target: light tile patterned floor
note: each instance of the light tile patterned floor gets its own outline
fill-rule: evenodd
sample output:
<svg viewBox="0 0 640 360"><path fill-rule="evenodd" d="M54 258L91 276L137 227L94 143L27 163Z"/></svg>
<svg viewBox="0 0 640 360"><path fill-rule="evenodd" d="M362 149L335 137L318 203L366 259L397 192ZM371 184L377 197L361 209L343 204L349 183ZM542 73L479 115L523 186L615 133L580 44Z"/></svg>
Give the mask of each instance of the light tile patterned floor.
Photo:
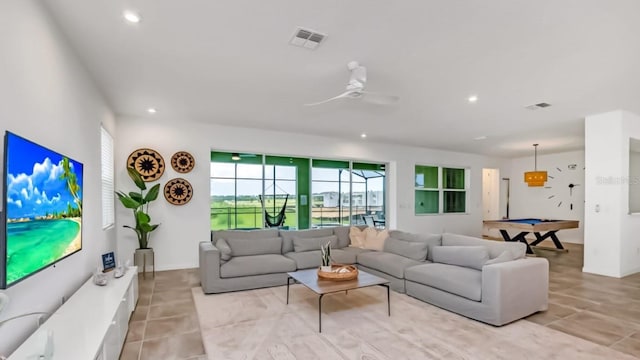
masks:
<svg viewBox="0 0 640 360"><path fill-rule="evenodd" d="M156 272L155 278L148 273L145 278L139 275L139 301L130 321L128 335L120 359L125 360L145 360L149 359L178 360L202 360L206 359L199 326L191 293L191 288L199 285L199 279L196 268L184 270Z"/></svg>
<svg viewBox="0 0 640 360"><path fill-rule="evenodd" d="M620 279L582 273L583 245L565 244L569 252L536 250L537 254L548 259L550 263L550 306L547 312L531 315L527 320L633 355L640 358L640 273ZM162 359L167 360L206 360L199 327L191 294L191 288L199 285L197 268L173 271L157 272L155 278L147 274L146 279L139 277L140 297L130 323L129 333L120 360L132 360Z"/></svg>

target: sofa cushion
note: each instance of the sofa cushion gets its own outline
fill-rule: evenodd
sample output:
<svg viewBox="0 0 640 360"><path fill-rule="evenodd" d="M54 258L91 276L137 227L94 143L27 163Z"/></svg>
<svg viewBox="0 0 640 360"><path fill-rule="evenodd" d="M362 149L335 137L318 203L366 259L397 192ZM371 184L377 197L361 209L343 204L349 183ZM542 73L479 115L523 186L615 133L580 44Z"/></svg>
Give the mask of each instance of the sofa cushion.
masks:
<svg viewBox="0 0 640 360"><path fill-rule="evenodd" d="M368 227L370 228L365 229L366 236L365 241L363 248L378 251L382 251L384 247L385 240L389 237L388 230L378 230L372 227Z"/></svg>
<svg viewBox="0 0 640 360"><path fill-rule="evenodd" d="M240 256L245 256L269 254L281 254L282 238L278 237L274 237L272 238L246 239L244 238L233 238L225 239L231 249L233 257Z"/></svg>
<svg viewBox="0 0 640 360"><path fill-rule="evenodd" d="M278 237L278 229L257 229L253 230L223 230L211 231L212 241L214 244L219 238L223 238L227 240L236 238L253 240L265 238L273 238Z"/></svg>
<svg viewBox="0 0 640 360"><path fill-rule="evenodd" d="M373 227L367 227L363 229L357 227L353 227L350 229L349 236L351 242L349 246L354 247L367 249L379 251L383 251L382 250L384 246L384 242L389 236L388 230L378 230Z"/></svg>
<svg viewBox="0 0 640 360"><path fill-rule="evenodd" d="M440 234L416 234L402 231L398 230L391 230L388 237L411 242L423 242L428 244L427 260L433 261L432 256L431 257L433 247L442 245L442 238Z"/></svg>
<svg viewBox="0 0 640 360"><path fill-rule="evenodd" d="M433 248L433 258L435 263L442 263L466 267L481 270L484 265L489 259L488 249L483 246L437 246Z"/></svg>
<svg viewBox="0 0 640 360"><path fill-rule="evenodd" d="M336 247L339 248L343 248L349 246L350 241L349 236L350 227L348 226L338 226L333 228L333 234L337 236L337 240L338 244Z"/></svg>
<svg viewBox="0 0 640 360"><path fill-rule="evenodd" d="M338 246L337 236L333 235L328 236L308 238L293 237L294 251L297 252L302 252L309 251L318 250L330 241L332 249Z"/></svg>
<svg viewBox="0 0 640 360"><path fill-rule="evenodd" d="M297 230L281 230L279 235L283 238L282 247L282 253L286 253L294 251L293 239L294 237L303 238L309 238L329 236L333 235L333 228L323 228L319 229Z"/></svg>
<svg viewBox="0 0 640 360"><path fill-rule="evenodd" d="M427 257L428 251L428 243L424 242L415 242L402 240L390 237L385 240L383 251L389 253L398 255L418 261L425 261Z"/></svg>
<svg viewBox="0 0 640 360"><path fill-rule="evenodd" d="M469 236L447 233L442 234L442 245L451 246L486 246L488 249L490 258L493 259L500 255L503 251L508 250L513 254L514 259L524 258L526 255L526 244L519 242L509 242L489 240Z"/></svg>
<svg viewBox="0 0 640 360"><path fill-rule="evenodd" d="M342 251L353 255L355 260L355 256L362 253L370 252L373 250L349 246L349 247L344 248L340 249Z"/></svg>
<svg viewBox="0 0 640 360"><path fill-rule="evenodd" d="M296 263L297 269L301 269L316 268L320 266L321 262L321 250L313 250L315 251L297 252L290 252L283 255L294 260ZM334 263L345 264L354 264L356 261L356 252L345 251L342 249L332 249L332 260Z"/></svg>
<svg viewBox="0 0 640 360"><path fill-rule="evenodd" d="M232 251L225 239L221 238L215 243L215 247L220 251L220 258L222 263L223 263L231 259L232 255Z"/></svg>
<svg viewBox="0 0 640 360"><path fill-rule="evenodd" d="M350 228L349 236L350 240L350 247L363 248L366 240L366 231L365 233L366 227L365 229L361 229L355 226Z"/></svg>
<svg viewBox="0 0 640 360"><path fill-rule="evenodd" d="M511 251L505 250L497 257L486 261L485 265L488 265L516 260L513 258L513 254Z"/></svg>
<svg viewBox="0 0 640 360"><path fill-rule="evenodd" d="M296 271L296 263L291 259L289 259L282 255L270 254L263 255L243 256L234 257L220 267L220 278L227 278L278 273L283 273L292 271Z"/></svg>
<svg viewBox="0 0 640 360"><path fill-rule="evenodd" d="M404 278L405 268L422 264L424 263L391 253L373 251L371 252L362 253L357 256L358 264L377 270L400 279Z"/></svg>
<svg viewBox="0 0 640 360"><path fill-rule="evenodd" d="M405 280L414 282L428 286L466 298L475 301L482 301L482 271L477 270L465 267L439 263L428 263L417 266L410 267L405 270Z"/></svg>

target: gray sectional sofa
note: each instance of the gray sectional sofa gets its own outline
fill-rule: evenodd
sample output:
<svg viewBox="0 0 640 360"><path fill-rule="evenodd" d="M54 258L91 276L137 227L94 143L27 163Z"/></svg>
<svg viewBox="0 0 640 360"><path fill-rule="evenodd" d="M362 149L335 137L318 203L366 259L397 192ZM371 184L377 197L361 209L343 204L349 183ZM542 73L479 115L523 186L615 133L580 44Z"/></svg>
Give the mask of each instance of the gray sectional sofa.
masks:
<svg viewBox="0 0 640 360"><path fill-rule="evenodd" d="M340 227L292 231L273 229L211 231L211 241L199 243L201 285L205 293L217 293L283 285L287 282L287 272L320 266L319 245L332 242L332 256L334 263L355 264L358 268L389 280L392 289L453 312L490 324L499 326L547 309L548 291L548 262L544 258L525 258L526 244L501 242L454 234L416 234L395 230L390 231L382 251L350 247L349 226Z"/></svg>

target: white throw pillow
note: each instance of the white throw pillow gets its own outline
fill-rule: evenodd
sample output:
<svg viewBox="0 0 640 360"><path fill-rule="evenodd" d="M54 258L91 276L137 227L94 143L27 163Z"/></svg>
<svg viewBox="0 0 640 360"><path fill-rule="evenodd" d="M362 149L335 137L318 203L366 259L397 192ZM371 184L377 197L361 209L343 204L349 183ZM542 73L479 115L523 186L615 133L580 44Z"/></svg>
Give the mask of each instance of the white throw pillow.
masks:
<svg viewBox="0 0 640 360"><path fill-rule="evenodd" d="M385 241L389 236L388 230L379 231L372 227L369 227L364 230L365 235L365 239L364 243L363 248L372 250L381 251L383 250Z"/></svg>
<svg viewBox="0 0 640 360"><path fill-rule="evenodd" d="M354 247L363 248L365 242L366 234L364 231L357 227L351 227L350 230L349 235L350 243L349 247Z"/></svg>

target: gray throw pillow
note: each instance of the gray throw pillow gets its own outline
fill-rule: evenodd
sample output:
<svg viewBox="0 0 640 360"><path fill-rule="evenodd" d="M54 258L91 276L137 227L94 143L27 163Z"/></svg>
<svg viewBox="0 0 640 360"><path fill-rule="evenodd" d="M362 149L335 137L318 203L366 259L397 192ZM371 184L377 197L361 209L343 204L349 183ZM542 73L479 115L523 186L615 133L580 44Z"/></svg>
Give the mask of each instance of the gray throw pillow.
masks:
<svg viewBox="0 0 640 360"><path fill-rule="evenodd" d="M386 252L391 253L412 259L418 261L425 261L427 257L428 249L429 244L425 242L418 242L401 240L393 237L389 237L384 241L383 251Z"/></svg>
<svg viewBox="0 0 640 360"><path fill-rule="evenodd" d="M225 239L232 251L232 256L245 256L269 254L281 254L282 244L282 237L276 237L274 238L246 239L238 238L229 238Z"/></svg>
<svg viewBox="0 0 640 360"><path fill-rule="evenodd" d="M215 244L216 248L220 251L220 258L222 263L224 263L231 259L232 255L232 251L225 239L219 238Z"/></svg>
<svg viewBox="0 0 640 360"><path fill-rule="evenodd" d="M514 256L512 252L508 250L504 250L500 255L495 258L486 261L485 265L489 265L499 263L515 260Z"/></svg>
<svg viewBox="0 0 640 360"><path fill-rule="evenodd" d="M317 237L309 238L293 237L294 252L301 252L319 250L321 246L323 246L329 242L331 242L331 247L335 249L338 245L338 240L336 235L330 235L332 236Z"/></svg>
<svg viewBox="0 0 640 360"><path fill-rule="evenodd" d="M471 268L482 270L483 265L489 260L489 252L487 248L483 246L437 246L433 248L433 256L434 262L447 264Z"/></svg>

